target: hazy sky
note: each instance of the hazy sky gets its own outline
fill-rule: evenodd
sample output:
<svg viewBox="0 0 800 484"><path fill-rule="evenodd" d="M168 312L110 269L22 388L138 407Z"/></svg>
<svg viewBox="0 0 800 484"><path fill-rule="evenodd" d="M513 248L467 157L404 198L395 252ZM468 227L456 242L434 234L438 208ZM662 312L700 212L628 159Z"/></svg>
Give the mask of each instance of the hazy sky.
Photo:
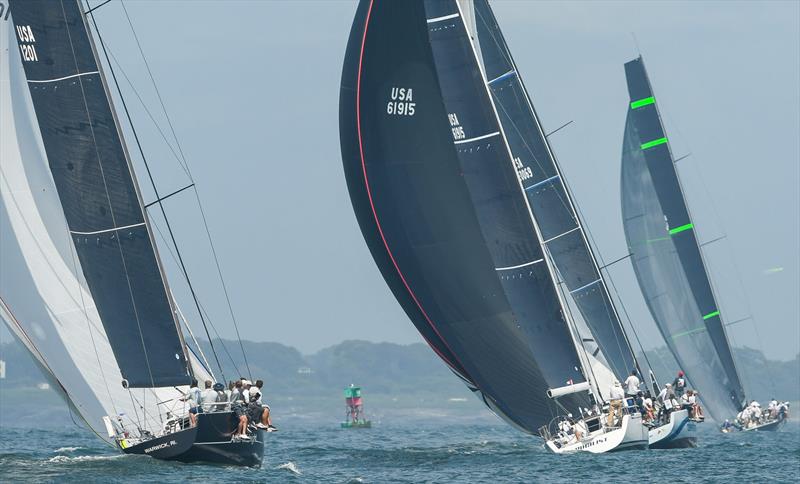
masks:
<svg viewBox="0 0 800 484"><path fill-rule="evenodd" d="M800 198L800 2L565 2L495 1L493 7L546 129L551 130L572 119L574 123L550 139L604 259L610 261L626 254L619 202L620 155L627 100L623 63L637 56L634 33L648 68L675 155L693 154L678 165L701 241L727 235L727 239L704 247L728 322L753 314L763 346L779 359L793 358L800 348ZM253 1L249 2L127 1L127 7L198 186L243 338L290 343L306 353L351 338L404 343L422 341L382 280L365 245L351 208L341 166L338 129L338 93L343 56L356 1ZM223 336L234 335L192 195L186 192L165 202L202 299ZM169 132L119 3L115 1L97 11L102 34L163 130ZM188 180L123 80L123 86L163 194L182 187ZM647 345L661 344L628 262L614 265L612 276ZM748 321L729 328L735 343L758 346L754 325ZM171 282L184 295L178 276ZM188 313L190 300L179 295Z"/></svg>

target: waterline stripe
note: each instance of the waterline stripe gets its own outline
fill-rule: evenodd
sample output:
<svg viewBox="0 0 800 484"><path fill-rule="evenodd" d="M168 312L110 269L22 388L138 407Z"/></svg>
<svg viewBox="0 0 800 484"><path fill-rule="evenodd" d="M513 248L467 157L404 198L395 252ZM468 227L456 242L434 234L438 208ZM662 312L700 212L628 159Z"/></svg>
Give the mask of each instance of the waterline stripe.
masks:
<svg viewBox="0 0 800 484"><path fill-rule="evenodd" d="M570 294L572 294L579 291L584 289L601 281L603 279L598 279L574 290L570 291Z"/></svg>
<svg viewBox="0 0 800 484"><path fill-rule="evenodd" d="M657 139L643 144L642 143L640 148L643 150L656 146L667 143L667 138L665 137L661 137L663 138Z"/></svg>
<svg viewBox="0 0 800 484"><path fill-rule="evenodd" d="M99 74L99 71L92 71L90 72L85 72L59 78L50 79L44 80L28 80L27 83L47 83L59 81L77 77L86 75Z"/></svg>
<svg viewBox="0 0 800 484"><path fill-rule="evenodd" d="M688 230L689 230L693 228L693 224L692 223L688 223L688 224L683 225L669 230L669 234L672 235Z"/></svg>
<svg viewBox="0 0 800 484"><path fill-rule="evenodd" d="M703 316L703 320L706 320L716 316L718 316L720 315L720 311L718 310L715 311L710 313Z"/></svg>
<svg viewBox="0 0 800 484"><path fill-rule="evenodd" d="M526 191L542 185L551 181L555 179L559 178L559 175L555 175L551 177L536 183L530 186L525 188Z"/></svg>
<svg viewBox="0 0 800 484"><path fill-rule="evenodd" d="M653 96L645 98L644 98L630 103L631 109L636 109L647 105L654 104L655 101Z"/></svg>
<svg viewBox="0 0 800 484"><path fill-rule="evenodd" d="M494 269L497 271L501 271L517 269L538 263L543 262L544 259L539 259L533 261L518 265L505 267L500 267Z"/></svg>
<svg viewBox="0 0 800 484"><path fill-rule="evenodd" d="M426 19L428 24L435 23L441 21L459 17L459 13L456 13L448 15L434 18L430 19Z"/></svg>
<svg viewBox="0 0 800 484"><path fill-rule="evenodd" d="M495 132L480 136L472 138L465 139L454 141L454 144L462 144L480 140L483 139L496 136L500 134L499 130L498 132Z"/></svg>
<svg viewBox="0 0 800 484"><path fill-rule="evenodd" d="M511 70L499 76L498 77L487 82L488 86L496 82L506 79L515 75L516 75L516 71L515 70Z"/></svg>
<svg viewBox="0 0 800 484"><path fill-rule="evenodd" d="M69 231L73 234L78 235L92 235L110 232L131 228L142 226L146 225L143 221L142 223L135 224L119 227L91 232L87 232Z"/></svg>

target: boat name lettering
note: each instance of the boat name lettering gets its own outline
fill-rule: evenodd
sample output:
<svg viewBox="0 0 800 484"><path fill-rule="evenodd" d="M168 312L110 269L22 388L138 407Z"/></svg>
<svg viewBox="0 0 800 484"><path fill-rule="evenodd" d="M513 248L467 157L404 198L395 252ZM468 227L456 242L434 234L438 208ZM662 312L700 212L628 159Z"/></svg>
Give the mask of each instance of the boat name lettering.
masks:
<svg viewBox="0 0 800 484"><path fill-rule="evenodd" d="M9 17L10 11L10 5L9 5L4 2L0 1L0 19L7 21Z"/></svg>
<svg viewBox="0 0 800 484"><path fill-rule="evenodd" d="M415 113L415 108L416 104L413 100L413 88L393 87L391 89L390 99L387 104L387 114L391 115L406 116L413 116Z"/></svg>
<svg viewBox="0 0 800 484"><path fill-rule="evenodd" d="M459 121L455 113L449 113L448 117L452 132L454 140L458 141L466 138L464 130Z"/></svg>
<svg viewBox="0 0 800 484"><path fill-rule="evenodd" d="M38 58L34 44L36 41L30 26L26 25L22 26L16 26L17 35L20 43L19 45L22 57L25 62L31 62L35 61L38 62Z"/></svg>
<svg viewBox="0 0 800 484"><path fill-rule="evenodd" d="M532 169L529 167L524 166L524 165L519 157L515 157L513 160L515 168L516 168L519 180L524 181L533 177Z"/></svg>
<svg viewBox="0 0 800 484"><path fill-rule="evenodd" d="M148 454L154 451L160 450L169 447L177 445L177 443L175 440L171 440L171 441L156 445L148 448L143 451Z"/></svg>

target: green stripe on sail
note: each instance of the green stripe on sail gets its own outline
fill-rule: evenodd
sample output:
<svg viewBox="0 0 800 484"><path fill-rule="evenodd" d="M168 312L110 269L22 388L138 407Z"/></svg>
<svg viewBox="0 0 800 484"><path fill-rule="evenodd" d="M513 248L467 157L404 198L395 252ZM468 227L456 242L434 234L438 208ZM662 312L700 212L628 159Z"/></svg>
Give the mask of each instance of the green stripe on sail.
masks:
<svg viewBox="0 0 800 484"><path fill-rule="evenodd" d="M645 98L644 98L630 103L631 109L636 109L647 105L654 104L655 101L653 96Z"/></svg>
<svg viewBox="0 0 800 484"><path fill-rule="evenodd" d="M706 320L716 316L718 316L720 315L720 311L718 310L707 314L703 316L703 320Z"/></svg>
<svg viewBox="0 0 800 484"><path fill-rule="evenodd" d="M667 143L667 138L665 137L661 137L663 138L657 139L643 144L642 143L640 147L643 151L652 147Z"/></svg>
<svg viewBox="0 0 800 484"><path fill-rule="evenodd" d="M689 230L693 228L693 224L692 223L688 223L688 224L683 225L669 230L669 234L672 235L688 230Z"/></svg>

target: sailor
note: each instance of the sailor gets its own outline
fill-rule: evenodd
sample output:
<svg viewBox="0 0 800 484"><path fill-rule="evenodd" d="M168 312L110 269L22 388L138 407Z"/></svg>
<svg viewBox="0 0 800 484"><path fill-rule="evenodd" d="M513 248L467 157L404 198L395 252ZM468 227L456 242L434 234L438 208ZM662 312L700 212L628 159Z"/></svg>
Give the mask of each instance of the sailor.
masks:
<svg viewBox="0 0 800 484"><path fill-rule="evenodd" d="M263 410L261 423L265 426L261 428L266 428L270 431L277 431L277 428L272 425L270 410L270 406L262 401L262 396L263 380L259 379L255 381L255 386L259 393L257 403L262 406Z"/></svg>
<svg viewBox="0 0 800 484"><path fill-rule="evenodd" d="M700 408L698 397L699 393L695 390L690 390L688 400L690 404L691 411L690 416L694 419L700 421L704 420L704 416L701 406Z"/></svg>
<svg viewBox="0 0 800 484"><path fill-rule="evenodd" d="M684 373L681 369L677 375L675 379L672 383L673 391L677 397L681 397L685 391L686 385L686 381L684 377Z"/></svg>
<svg viewBox="0 0 800 484"><path fill-rule="evenodd" d="M189 403L189 414L190 422L192 427L196 426L197 422L197 413L201 413L202 409L200 408L201 394L197 380L193 378L189 390L185 396L179 400Z"/></svg>
<svg viewBox="0 0 800 484"><path fill-rule="evenodd" d="M214 401L217 403L214 407L214 411L225 411L228 405L229 397L225 390L224 384L220 383L216 383L212 386L215 393Z"/></svg>
<svg viewBox="0 0 800 484"><path fill-rule="evenodd" d="M246 402L244 398L244 392L242 380L238 380L234 383L234 387L230 396L231 408L238 420L238 424L236 436L244 439L248 438L246 431L247 429L247 409Z"/></svg>
<svg viewBox="0 0 800 484"><path fill-rule="evenodd" d="M662 412L661 417L665 419L673 409L673 400L675 396L672 387L672 383L666 383L664 387L659 394L658 397L662 404Z"/></svg>
<svg viewBox="0 0 800 484"><path fill-rule="evenodd" d="M625 393L627 397L635 397L639 393L640 381L637 375L637 371L634 369L625 381L625 385L626 389Z"/></svg>
<svg viewBox="0 0 800 484"><path fill-rule="evenodd" d="M560 421L558 425L559 429L559 433L561 437L567 440L570 434L572 427L568 418L564 418L564 419Z"/></svg>
<svg viewBox="0 0 800 484"><path fill-rule="evenodd" d="M213 383L211 380L206 380L204 383L205 388L200 394L200 406L204 412L211 412L215 410L216 406L215 404L217 396L216 392L212 389Z"/></svg>
<svg viewBox="0 0 800 484"><path fill-rule="evenodd" d="M618 411L621 416L624 393L622 388L618 380L614 380L609 393L609 412L607 422L607 427L612 427L614 423L614 419Z"/></svg>
<svg viewBox="0 0 800 484"><path fill-rule="evenodd" d="M691 406L690 400L690 396L692 392L691 390L687 390L680 398L680 405L682 409L690 409L692 405Z"/></svg>
<svg viewBox="0 0 800 484"><path fill-rule="evenodd" d="M778 412L778 404L777 400L773 398L770 402L768 406L769 416L770 419L774 419L777 418Z"/></svg>
<svg viewBox="0 0 800 484"><path fill-rule="evenodd" d="M649 422L655 419L654 410L654 406L653 401L649 392L644 395L642 406L643 404L643 417L645 422Z"/></svg>

